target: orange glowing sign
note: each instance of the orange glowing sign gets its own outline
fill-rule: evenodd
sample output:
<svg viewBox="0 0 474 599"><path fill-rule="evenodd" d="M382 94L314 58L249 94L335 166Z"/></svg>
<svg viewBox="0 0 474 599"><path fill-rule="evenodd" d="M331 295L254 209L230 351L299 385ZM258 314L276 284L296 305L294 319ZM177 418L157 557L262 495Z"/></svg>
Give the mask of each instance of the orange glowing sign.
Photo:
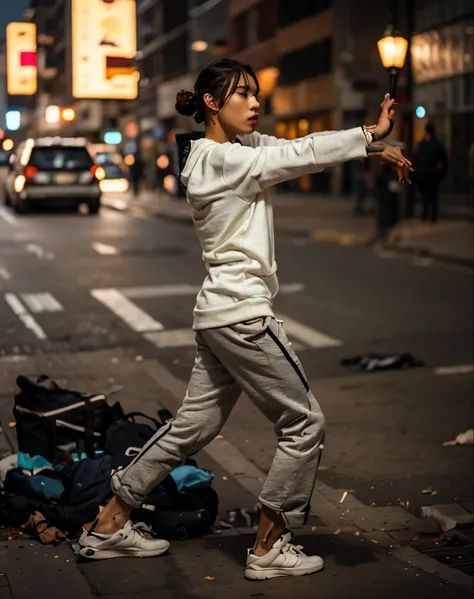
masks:
<svg viewBox="0 0 474 599"><path fill-rule="evenodd" d="M37 58L36 25L28 22L11 22L6 26L7 72L7 92L11 95L34 95L37 90Z"/></svg>
<svg viewBox="0 0 474 599"><path fill-rule="evenodd" d="M133 99L137 97L139 76L135 64L135 58L137 49L136 30L136 0L72 0L72 56L73 86L72 93L75 98L102 99Z"/></svg>

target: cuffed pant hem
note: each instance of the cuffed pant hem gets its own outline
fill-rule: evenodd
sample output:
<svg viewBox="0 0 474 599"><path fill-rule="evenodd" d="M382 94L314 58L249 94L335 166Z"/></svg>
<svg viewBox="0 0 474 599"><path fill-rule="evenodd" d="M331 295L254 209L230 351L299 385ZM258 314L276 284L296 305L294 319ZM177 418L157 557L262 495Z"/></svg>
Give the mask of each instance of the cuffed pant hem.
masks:
<svg viewBox="0 0 474 599"><path fill-rule="evenodd" d="M287 526L301 526L306 524L308 516L308 509L291 511L285 511L278 507L259 497L258 500L260 504L268 508L281 515L284 521Z"/></svg>
<svg viewBox="0 0 474 599"><path fill-rule="evenodd" d="M130 492L130 487L122 485L120 478L116 474L112 476L111 483L112 488L113 492L117 496L130 506L134 508L137 508L141 507L143 500L136 497Z"/></svg>

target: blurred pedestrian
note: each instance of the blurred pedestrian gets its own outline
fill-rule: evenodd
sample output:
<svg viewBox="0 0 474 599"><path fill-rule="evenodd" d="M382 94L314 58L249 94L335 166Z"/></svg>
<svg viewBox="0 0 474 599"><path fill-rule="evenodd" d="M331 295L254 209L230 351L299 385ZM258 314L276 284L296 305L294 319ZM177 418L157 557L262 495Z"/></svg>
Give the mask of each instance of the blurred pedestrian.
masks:
<svg viewBox="0 0 474 599"><path fill-rule="evenodd" d="M290 523L303 524L307 518L325 436L325 424L321 408L310 390L304 370L273 311L273 300L278 290L275 256L272 205L268 188L287 180L318 172L324 168L367 156L372 144L386 136L391 124L393 100L386 95L377 125L312 135L291 141L257 133L259 84L252 68L232 60L220 60L206 67L198 77L193 92L178 93L176 107L180 114L194 117L197 123L205 122L205 138L187 142L188 155L179 179L186 189L208 274L198 295L194 315L197 344L196 358L185 398L175 418L156 433L127 468L114 474L112 484L115 495L80 537L81 555L93 559L124 556L151 556L166 552L170 543L154 538L140 524L133 525L129 519L134 507L140 507L151 490L188 456L202 449L218 435L243 390L274 425L277 432L277 451L258 501L262 506L255 544L247 553L246 577L253 580L309 574L322 570L323 560L317 556L308 556L291 543L293 535L287 527ZM411 166L399 148L387 146L376 155L397 169L400 180Z"/></svg>
<svg viewBox="0 0 474 599"><path fill-rule="evenodd" d="M429 220L434 223L437 222L439 214L439 189L441 181L445 178L447 171L447 157L445 148L441 141L437 138L435 126L429 122L425 127L424 137L419 145L413 161L415 166L416 176L415 180L422 200L422 219L425 221Z"/></svg>
<svg viewBox="0 0 474 599"><path fill-rule="evenodd" d="M132 184L133 195L136 197L139 195L140 189L140 183L142 178L143 172L143 162L138 154L132 163L129 167L129 177Z"/></svg>

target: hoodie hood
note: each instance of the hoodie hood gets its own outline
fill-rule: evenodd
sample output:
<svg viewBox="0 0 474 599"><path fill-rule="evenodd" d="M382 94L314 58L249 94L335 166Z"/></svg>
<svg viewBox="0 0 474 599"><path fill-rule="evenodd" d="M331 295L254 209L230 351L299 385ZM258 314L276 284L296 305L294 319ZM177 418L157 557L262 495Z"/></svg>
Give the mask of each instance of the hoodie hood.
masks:
<svg viewBox="0 0 474 599"><path fill-rule="evenodd" d="M178 149L179 178L179 179L185 186L188 184L183 181L181 177L190 153L192 144L190 142L204 138L204 132L186 132L182 133L176 134L176 141Z"/></svg>

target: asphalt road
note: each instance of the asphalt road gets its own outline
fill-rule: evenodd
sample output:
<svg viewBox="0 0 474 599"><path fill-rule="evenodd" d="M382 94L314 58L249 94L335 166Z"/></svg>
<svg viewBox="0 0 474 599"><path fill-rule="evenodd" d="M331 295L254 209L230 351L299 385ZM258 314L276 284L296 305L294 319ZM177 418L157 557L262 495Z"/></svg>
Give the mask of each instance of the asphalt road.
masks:
<svg viewBox="0 0 474 599"><path fill-rule="evenodd" d="M353 490L362 502L386 505L409 501L412 510L424 503L472 502L472 447L443 448L443 442L454 438L459 432L472 428L472 372L438 371L440 367L470 366L473 362L472 270L389 254L378 255L367 249L310 243L281 234L276 246L282 292L276 304L303 363L311 385L326 414L328 425L327 444L320 478L333 487ZM154 357L184 382L189 376L195 353L191 328L194 297L205 273L193 227L165 221L137 218L105 208L98 217L46 212L19 217L2 207L0 213L0 359L6 364L13 356L130 347L145 359ZM274 432L245 397L224 428L224 435L262 470L268 468L275 446ZM356 374L339 365L340 358L368 352L409 352L426 364L419 369ZM439 492L432 496L421 494L427 487Z"/></svg>

